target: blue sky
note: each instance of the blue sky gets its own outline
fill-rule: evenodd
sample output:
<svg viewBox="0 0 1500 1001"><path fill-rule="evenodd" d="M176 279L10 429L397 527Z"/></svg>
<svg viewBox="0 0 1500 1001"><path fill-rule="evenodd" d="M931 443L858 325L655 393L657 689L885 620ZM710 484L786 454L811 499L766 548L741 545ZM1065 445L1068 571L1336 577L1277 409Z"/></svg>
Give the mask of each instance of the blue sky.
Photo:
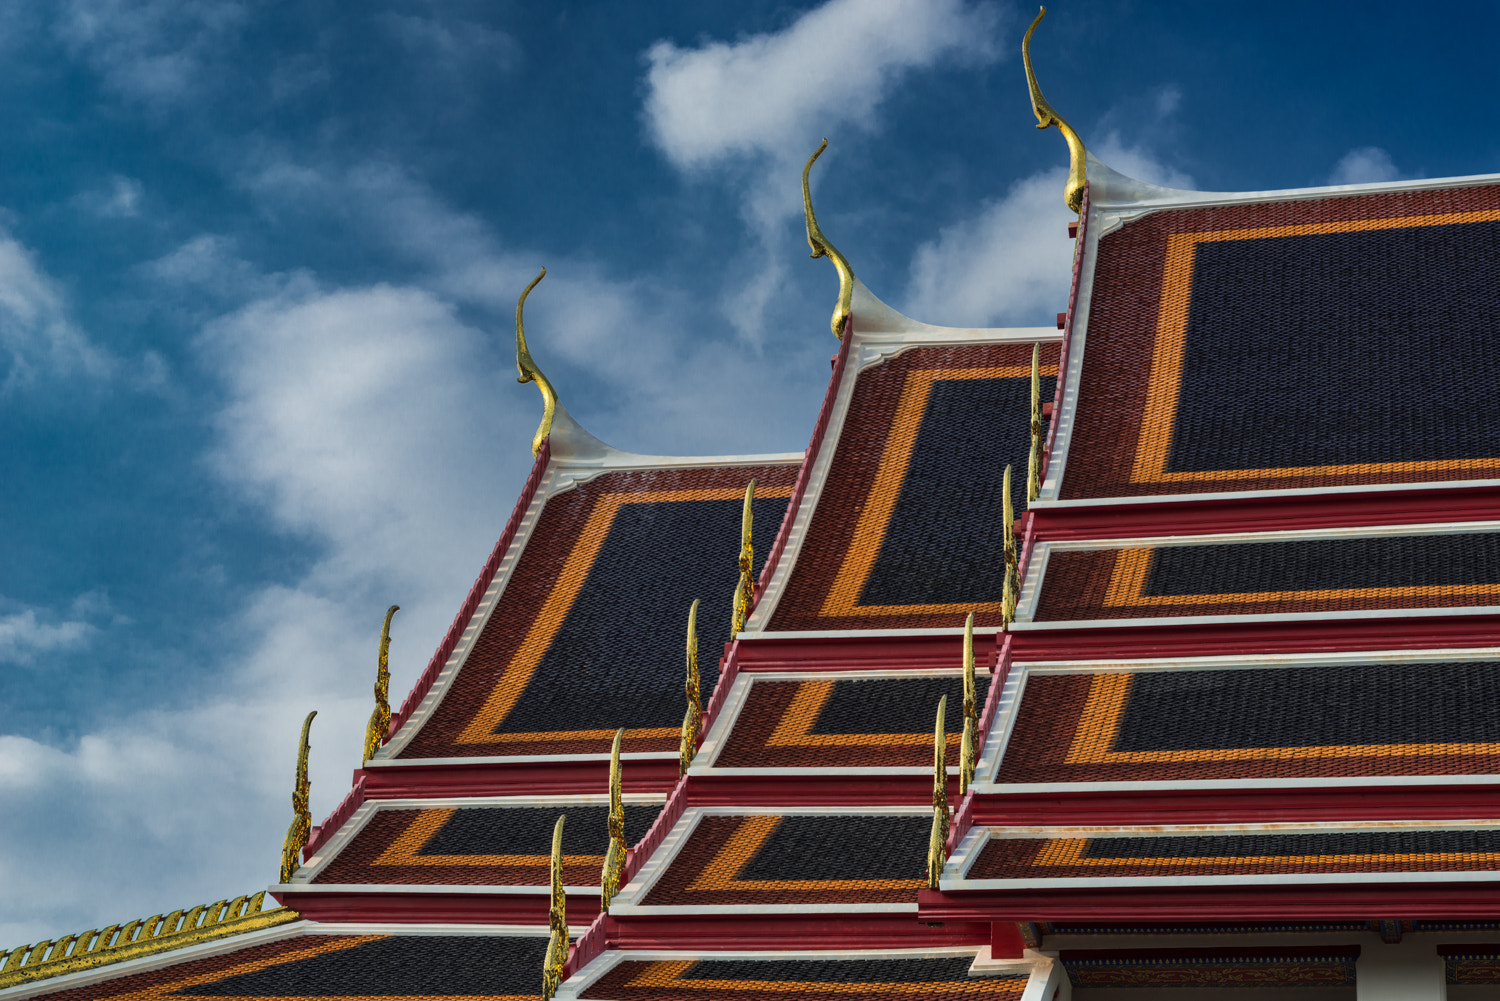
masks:
<svg viewBox="0 0 1500 1001"><path fill-rule="evenodd" d="M315 822L343 797L360 748L382 611L394 601L393 702L424 666L508 515L527 469L540 400L513 379L514 297L543 263L550 274L527 304L532 350L573 413L602 438L629 450L685 454L803 449L827 378L833 269L806 256L797 190L801 163L825 134L832 146L815 171L821 225L876 294L921 320L961 325L1044 324L1065 304L1068 254L1061 137L1034 130L1018 53L1033 7L959 0L521 5L437 0L351 5L313 0L32 0L0 7L0 519L0 947L244 892L274 879L301 715L315 707L312 772ZM1490 172L1500 167L1492 66L1471 42L1500 30L1497 7L1457 4L1424 21L1403 4L1056 3L1033 50L1046 95L1102 158L1124 172L1180 187L1239 190Z"/></svg>

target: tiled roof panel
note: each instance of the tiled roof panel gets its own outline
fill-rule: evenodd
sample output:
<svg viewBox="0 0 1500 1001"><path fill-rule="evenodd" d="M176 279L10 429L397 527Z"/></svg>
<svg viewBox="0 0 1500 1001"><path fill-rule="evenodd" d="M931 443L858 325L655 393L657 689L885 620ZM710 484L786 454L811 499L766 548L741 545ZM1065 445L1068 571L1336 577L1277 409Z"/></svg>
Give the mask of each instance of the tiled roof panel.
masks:
<svg viewBox="0 0 1500 1001"><path fill-rule="evenodd" d="M702 818L660 878L650 888L640 903L651 906L914 903L917 889L924 885L926 850L931 824L930 816L880 814L873 811L865 814L709 815Z"/></svg>
<svg viewBox="0 0 1500 1001"><path fill-rule="evenodd" d="M1485 479L1500 476L1500 426L1483 396L1500 383L1500 343L1491 335L1500 325L1500 187L1475 186L1156 212L1100 238L1074 425L1060 497L1071 499Z"/></svg>
<svg viewBox="0 0 1500 1001"><path fill-rule="evenodd" d="M946 677L780 680L754 679L721 753L713 761L717 768L788 767L931 767L935 707L944 694L953 707L962 704L962 677L955 675ZM977 676L977 701L982 705L988 689L989 677ZM962 733L949 734L951 760L956 761Z"/></svg>
<svg viewBox="0 0 1500 1001"><path fill-rule="evenodd" d="M312 880L321 884L427 884L548 886L551 839L556 818L566 813L563 841L565 886L598 886L608 843L606 805L563 804L545 807L525 806L412 809L380 810ZM645 835L662 806L629 804L624 807L627 844L635 844Z"/></svg>
<svg viewBox="0 0 1500 1001"><path fill-rule="evenodd" d="M500 600L441 702L399 756L403 758L552 754L607 753L616 728L626 726L625 752L676 751L684 708L682 652L688 606L700 598L699 629L703 691L713 690L720 646L727 639L733 593L737 580L742 496L751 477L760 480L754 510L762 557L783 516L798 466L788 464L757 467L661 470L607 473L549 498Z"/></svg>
<svg viewBox="0 0 1500 1001"><path fill-rule="evenodd" d="M1023 510L1029 435L1031 345L999 344L981 346L916 348L860 373L815 512L769 627L772 631L960 626L971 609L979 626L999 624L1004 571L1001 481L1005 465L1013 465L1012 494L1017 514ZM1042 345L1043 398L1051 400L1055 381L1058 345Z"/></svg>
<svg viewBox="0 0 1500 1001"><path fill-rule="evenodd" d="M1324 664L1301 666L1030 675L996 780L1004 783L1207 780L1222 779L1500 773L1500 720L1491 709L1500 695L1500 660Z"/></svg>
<svg viewBox="0 0 1500 1001"><path fill-rule="evenodd" d="M779 1001L801 1001L810 997L909 998L916 996L937 1001L974 998L1019 999L1029 981L1026 973L969 977L972 956L934 958L903 957L884 959L844 958L816 959L696 959L657 961L625 960L583 991L581 998L609 1001Z"/></svg>
<svg viewBox="0 0 1500 1001"><path fill-rule="evenodd" d="M1057 550L1048 555L1034 620L1051 622L1209 615L1232 615L1500 605L1500 530L1443 533L1349 536Z"/></svg>

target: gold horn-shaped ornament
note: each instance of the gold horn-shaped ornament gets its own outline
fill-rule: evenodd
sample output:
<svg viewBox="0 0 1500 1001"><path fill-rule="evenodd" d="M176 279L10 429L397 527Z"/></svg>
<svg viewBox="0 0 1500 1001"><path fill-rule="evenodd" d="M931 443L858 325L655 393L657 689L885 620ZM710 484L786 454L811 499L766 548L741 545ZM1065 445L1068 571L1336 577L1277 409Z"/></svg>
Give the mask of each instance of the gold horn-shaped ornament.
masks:
<svg viewBox="0 0 1500 1001"><path fill-rule="evenodd" d="M831 319L831 330L836 338L842 339L846 331L851 312L854 275L846 258L829 242L817 223L811 200L809 177L812 165L827 148L828 142L825 137L818 148L809 158L804 168L802 179L802 186L807 237L813 259L826 256L833 264L837 272L840 284L838 300Z"/></svg>
<svg viewBox="0 0 1500 1001"><path fill-rule="evenodd" d="M685 690L687 706L681 732L679 755L679 778L685 776L696 753L697 743L701 729L702 711L696 622L699 600L695 599L690 608L688 619L686 645L686 669Z"/></svg>
<svg viewBox="0 0 1500 1001"><path fill-rule="evenodd" d="M1028 507L1038 498L1040 490L1041 455L1043 429L1040 395L1040 344L1034 344L1031 369L1030 426L1030 447L1028 467L1028 480L1027 499Z"/></svg>
<svg viewBox="0 0 1500 1001"><path fill-rule="evenodd" d="M533 457L539 455L543 444L551 433L557 405L557 395L552 385L536 364L529 351L524 333L523 314L524 303L531 292L547 273L544 267L525 289L518 300L516 311L516 362L518 373L518 383L535 382L544 400L544 415L532 442Z"/></svg>
<svg viewBox="0 0 1500 1001"><path fill-rule="evenodd" d="M400 607L392 604L387 610L382 628L378 658L377 677L374 688L375 707L367 724L362 762L370 762L387 737L391 720L389 702L389 665L390 627L394 615Z"/></svg>
<svg viewBox="0 0 1500 1001"><path fill-rule="evenodd" d="M292 796L294 816L284 839L279 883L288 883L300 865L300 856L309 839L311 818L309 804L310 784L308 774L308 767L310 726L317 713L315 709L306 716L301 733L296 771L296 780Z"/></svg>
<svg viewBox="0 0 1500 1001"><path fill-rule="evenodd" d="M942 871L946 860L946 843L949 831L950 813L947 794L946 739L945 719L946 695L940 699L937 713L934 738L934 781L932 795L934 814L930 837L927 864L927 884L929 889L938 889Z"/></svg>
<svg viewBox="0 0 1500 1001"><path fill-rule="evenodd" d="M609 810L607 820L609 843L602 871L601 910L607 912L612 899L618 893L625 866L627 851L625 836L620 757L624 728L616 732L612 746L609 779Z"/></svg>
<svg viewBox="0 0 1500 1001"><path fill-rule="evenodd" d="M1002 489L1003 496L1004 552L1005 567L1002 615L1002 626L1008 628L1013 620L1018 601L1019 582L1018 569L1018 558L1014 526L1014 512L1011 493L1012 466L1007 465L1004 471Z"/></svg>
<svg viewBox="0 0 1500 1001"><path fill-rule="evenodd" d="M1025 34L1023 41L1023 59L1033 110L1038 122L1037 129L1056 127L1063 135L1068 145L1070 156L1069 176L1065 188L1065 201L1068 207L1076 213L1080 212L1086 177L1086 152L1084 144L1075 129L1052 108L1043 95L1035 76L1029 50L1030 40L1037 26L1046 14L1046 9L1043 5Z"/></svg>
<svg viewBox="0 0 1500 1001"><path fill-rule="evenodd" d="M566 815L559 816L554 828L550 861L550 905L549 914L550 936L544 962L543 1001L551 1001L561 981L569 950L569 932L566 920L566 900L563 888L562 837Z"/></svg>
<svg viewBox="0 0 1500 1001"><path fill-rule="evenodd" d="M964 720L961 747L959 794L966 794L973 779L977 763L977 710L975 664L973 641L973 630L974 614L970 611L965 624L963 655L963 714Z"/></svg>
<svg viewBox="0 0 1500 1001"><path fill-rule="evenodd" d="M752 578L754 551L752 540L753 512L752 507L757 480L752 478L746 488L742 512L742 543L738 561L740 576L734 593L731 638L735 637L743 628L749 614L754 596L754 582Z"/></svg>

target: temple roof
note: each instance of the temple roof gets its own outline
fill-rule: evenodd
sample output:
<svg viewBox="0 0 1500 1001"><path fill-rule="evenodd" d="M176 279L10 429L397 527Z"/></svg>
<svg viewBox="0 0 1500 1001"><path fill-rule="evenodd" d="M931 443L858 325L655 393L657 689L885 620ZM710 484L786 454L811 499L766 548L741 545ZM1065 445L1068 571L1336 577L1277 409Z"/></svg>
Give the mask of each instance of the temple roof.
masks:
<svg viewBox="0 0 1500 1001"><path fill-rule="evenodd" d="M1078 300L1068 335L1069 392L1059 416L1056 450L1040 499L1042 505L1209 494L1344 490L1421 484L1485 482L1500 478L1500 448L1493 412L1459 385L1484 393L1500 380L1500 351L1492 334L1500 318L1500 187L1493 176L1377 185L1234 194L1176 192L1130 181L1091 159L1087 227Z"/></svg>

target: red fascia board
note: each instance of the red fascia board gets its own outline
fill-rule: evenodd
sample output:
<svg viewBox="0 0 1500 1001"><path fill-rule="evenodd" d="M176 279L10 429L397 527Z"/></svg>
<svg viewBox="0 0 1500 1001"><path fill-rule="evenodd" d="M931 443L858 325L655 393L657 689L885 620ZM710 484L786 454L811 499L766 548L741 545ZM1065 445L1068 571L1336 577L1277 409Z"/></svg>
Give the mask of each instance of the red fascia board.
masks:
<svg viewBox="0 0 1500 1001"><path fill-rule="evenodd" d="M908 948L990 944L991 930L989 922L948 922L935 926L920 923L913 913L886 914L767 915L717 914L682 916L633 916L623 919L608 917L607 932L611 949L738 949L743 950L861 948Z"/></svg>
<svg viewBox="0 0 1500 1001"><path fill-rule="evenodd" d="M1500 644L1500 614L1445 615L1262 622L1252 621L1189 625L1118 626L1015 631L1011 656L1018 662L1073 660L1114 660L1225 655L1250 656L1260 654L1340 652L1474 647Z"/></svg>
<svg viewBox="0 0 1500 1001"><path fill-rule="evenodd" d="M1488 486L1446 488L1425 484L1409 484L1381 491L1331 493L1308 496L1218 499L1210 497L1179 501L1157 500L1143 504L1139 498L1120 498L1117 504L1070 507L1046 507L1034 510L1038 533L1043 541L1105 539L1257 531L1294 530L1478 521L1495 518L1500 512L1500 487Z"/></svg>
<svg viewBox="0 0 1500 1001"><path fill-rule="evenodd" d="M1500 944L1483 943L1441 944L1435 947L1437 954L1443 956L1467 955L1486 956L1500 955Z"/></svg>
<svg viewBox="0 0 1500 1001"><path fill-rule="evenodd" d="M1500 794L1500 784L1454 786L1417 784L1422 778L1413 776L1411 785L1346 788L1306 787L1268 789L1214 789L1129 792L1081 792L1013 793L973 796L973 826L1001 826L1143 825L1360 821L1453 820L1491 817Z"/></svg>
<svg viewBox="0 0 1500 1001"><path fill-rule="evenodd" d="M1362 946L1354 944L1327 946L1284 946L1217 948L1170 948L1091 950L1060 950L1059 958L1064 961L1087 961L1177 959L1186 960L1209 959L1312 958L1332 956L1360 956Z"/></svg>
<svg viewBox="0 0 1500 1001"><path fill-rule="evenodd" d="M867 669L930 669L962 667L963 637L959 635L852 637L780 637L770 634L761 636L742 635L738 641L739 670L743 672L844 670ZM975 639L976 657L982 662L990 663L996 647L993 638L980 636Z"/></svg>
<svg viewBox="0 0 1500 1001"><path fill-rule="evenodd" d="M347 921L405 923L485 923L547 926L550 902L548 893L524 894L443 893L441 887L433 887L431 892L381 892L377 887L367 892L304 892L288 890L271 894L282 904L298 912L304 919L320 921ZM599 893L567 894L567 911L571 924L591 923L599 912Z"/></svg>
<svg viewBox="0 0 1500 1001"><path fill-rule="evenodd" d="M1140 887L1091 887L971 891L918 890L919 916L922 921L1082 921L1138 924L1153 921L1366 921L1371 914L1399 914L1410 920L1467 920L1500 918L1500 883L1429 882L1387 883L1252 884Z"/></svg>
<svg viewBox="0 0 1500 1001"><path fill-rule="evenodd" d="M1090 210L1090 192L1087 182L1084 187L1077 224L1072 224L1075 247L1067 309L1061 342L1054 396L1051 406L1050 416L1054 417L1061 412L1065 393L1067 371L1075 321L1087 234L1088 219ZM1058 422L1053 418L1049 423L1042 452L1038 476L1045 481L1047 469L1053 454Z"/></svg>
<svg viewBox="0 0 1500 1001"><path fill-rule="evenodd" d="M563 759L541 762L489 762L470 764L411 765L366 767L355 774L365 782L365 799L473 797L477 796L582 794L608 792L609 760L573 760ZM678 780L677 760L627 760L622 761L622 788L629 793L670 793Z"/></svg>
<svg viewBox="0 0 1500 1001"><path fill-rule="evenodd" d="M805 775L781 776L689 775L686 789L687 805L693 807L722 806L854 806L931 805L933 781L931 775L822 775L809 771ZM957 776L950 776L948 786L949 802L959 801Z"/></svg>

